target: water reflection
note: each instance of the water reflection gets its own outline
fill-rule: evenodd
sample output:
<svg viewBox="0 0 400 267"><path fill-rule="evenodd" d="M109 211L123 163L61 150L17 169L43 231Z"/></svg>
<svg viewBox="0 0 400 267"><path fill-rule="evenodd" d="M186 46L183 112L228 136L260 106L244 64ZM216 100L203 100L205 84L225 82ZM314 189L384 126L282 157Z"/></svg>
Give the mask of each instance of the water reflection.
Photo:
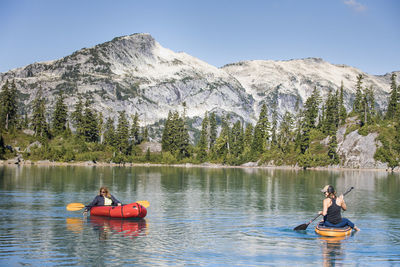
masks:
<svg viewBox="0 0 400 267"><path fill-rule="evenodd" d="M81 232L85 229L85 223L86 221L94 231L98 232L99 240L105 240L110 238L114 234L119 234L125 237L135 237L142 233L147 234L148 225L145 219L127 219L111 218L100 216L90 216L86 218L66 218L66 227L68 231L72 232L77 234Z"/></svg>
<svg viewBox="0 0 400 267"><path fill-rule="evenodd" d="M335 266L337 262L339 263L343 262L344 256L344 250L342 247L342 241L347 238L349 237L319 237L319 240L321 240L322 253L323 257L323 266L327 267L330 266Z"/></svg>
<svg viewBox="0 0 400 267"><path fill-rule="evenodd" d="M146 220L144 219L137 220L127 219L112 218L97 216L91 216L87 219L90 224L94 230L98 232L99 240L104 240L109 239L113 234L119 234L123 236L132 238L140 235L141 233L146 234L146 229L148 229Z"/></svg>
<svg viewBox="0 0 400 267"><path fill-rule="evenodd" d="M67 230L72 232L75 233L79 233L83 230L84 224L84 222L82 218L67 218L66 220L66 224Z"/></svg>

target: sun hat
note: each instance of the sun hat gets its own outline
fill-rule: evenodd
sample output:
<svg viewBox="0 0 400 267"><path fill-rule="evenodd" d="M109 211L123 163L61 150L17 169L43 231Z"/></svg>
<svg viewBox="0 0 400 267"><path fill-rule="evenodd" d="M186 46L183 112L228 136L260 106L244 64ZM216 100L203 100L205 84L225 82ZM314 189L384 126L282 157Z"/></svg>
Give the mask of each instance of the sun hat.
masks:
<svg viewBox="0 0 400 267"><path fill-rule="evenodd" d="M324 193L328 191L328 189L330 186L331 185L328 185L324 186L324 188L320 191Z"/></svg>

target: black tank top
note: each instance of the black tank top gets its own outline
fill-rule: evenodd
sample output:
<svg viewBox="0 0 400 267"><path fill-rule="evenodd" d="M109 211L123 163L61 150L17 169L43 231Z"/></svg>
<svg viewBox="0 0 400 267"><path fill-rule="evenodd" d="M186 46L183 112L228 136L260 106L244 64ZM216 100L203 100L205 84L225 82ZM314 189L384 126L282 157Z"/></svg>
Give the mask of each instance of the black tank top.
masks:
<svg viewBox="0 0 400 267"><path fill-rule="evenodd" d="M337 224L341 222L342 221L341 212L341 207L336 204L336 198L334 198L330 200L332 200L332 204L331 205L327 210L326 220L331 223L333 224Z"/></svg>

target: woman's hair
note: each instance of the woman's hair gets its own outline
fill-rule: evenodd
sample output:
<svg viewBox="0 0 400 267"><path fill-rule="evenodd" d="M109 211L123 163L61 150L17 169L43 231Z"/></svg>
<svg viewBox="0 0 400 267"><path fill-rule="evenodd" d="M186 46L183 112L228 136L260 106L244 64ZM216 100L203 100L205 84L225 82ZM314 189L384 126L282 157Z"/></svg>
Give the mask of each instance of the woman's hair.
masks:
<svg viewBox="0 0 400 267"><path fill-rule="evenodd" d="M332 197L332 196L336 197L336 192L333 186L329 185L329 187L328 187L326 192L328 193L328 197Z"/></svg>
<svg viewBox="0 0 400 267"><path fill-rule="evenodd" d="M111 196L107 187L104 186L100 188L99 191L99 195L101 195L101 192L104 191L106 192L106 195L109 199Z"/></svg>

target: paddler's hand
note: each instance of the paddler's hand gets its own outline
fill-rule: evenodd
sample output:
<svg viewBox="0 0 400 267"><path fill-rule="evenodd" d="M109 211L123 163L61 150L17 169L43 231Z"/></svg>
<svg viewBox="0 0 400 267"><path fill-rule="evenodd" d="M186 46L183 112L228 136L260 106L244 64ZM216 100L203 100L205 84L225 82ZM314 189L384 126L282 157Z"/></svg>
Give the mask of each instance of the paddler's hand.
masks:
<svg viewBox="0 0 400 267"><path fill-rule="evenodd" d="M343 203L345 203L343 194L341 194L338 198L339 202L337 202L341 204L340 205Z"/></svg>
<svg viewBox="0 0 400 267"><path fill-rule="evenodd" d="M116 204L119 206L121 206L121 203Z"/></svg>
<svg viewBox="0 0 400 267"><path fill-rule="evenodd" d="M82 213L84 215L82 216L87 216L87 211L86 210Z"/></svg>
<svg viewBox="0 0 400 267"><path fill-rule="evenodd" d="M318 213L319 215L323 215L323 211L319 211Z"/></svg>

